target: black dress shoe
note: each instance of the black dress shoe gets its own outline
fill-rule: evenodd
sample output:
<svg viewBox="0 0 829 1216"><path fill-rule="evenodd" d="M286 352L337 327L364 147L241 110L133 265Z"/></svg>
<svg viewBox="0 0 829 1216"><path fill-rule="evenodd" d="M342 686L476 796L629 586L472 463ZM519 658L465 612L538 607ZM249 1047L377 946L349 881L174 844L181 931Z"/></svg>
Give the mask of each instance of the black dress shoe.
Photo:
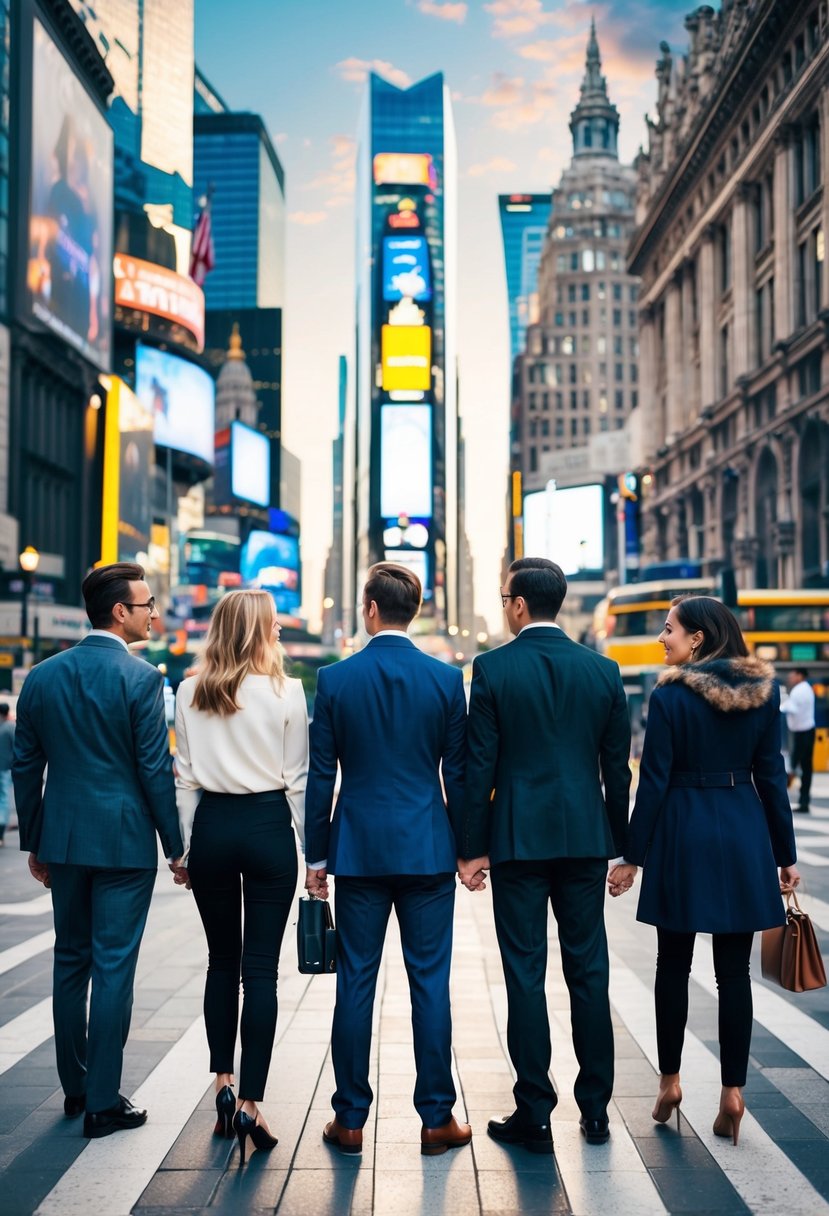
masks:
<svg viewBox="0 0 829 1216"><path fill-rule="evenodd" d="M550 1123L532 1124L522 1121L517 1111L511 1115L498 1119L489 1120L487 1130L490 1137L502 1143L520 1145L537 1154L553 1154L554 1148Z"/></svg>
<svg viewBox="0 0 829 1216"><path fill-rule="evenodd" d="M608 1118L606 1116L598 1118L590 1118L582 1117L579 1122L580 1129L589 1144L602 1144L608 1141L610 1135Z"/></svg>
<svg viewBox="0 0 829 1216"><path fill-rule="evenodd" d="M72 1119L77 1117L85 1111L86 1101L85 1095L76 1096L70 1095L66 1095L64 1101L64 1112L66 1117Z"/></svg>
<svg viewBox="0 0 829 1216"><path fill-rule="evenodd" d="M83 1133L86 1138L101 1138L120 1130L128 1130L142 1126L147 1121L147 1112L136 1108L125 1098L119 1094L119 1101L117 1106L111 1109L99 1112L86 1112L84 1119Z"/></svg>

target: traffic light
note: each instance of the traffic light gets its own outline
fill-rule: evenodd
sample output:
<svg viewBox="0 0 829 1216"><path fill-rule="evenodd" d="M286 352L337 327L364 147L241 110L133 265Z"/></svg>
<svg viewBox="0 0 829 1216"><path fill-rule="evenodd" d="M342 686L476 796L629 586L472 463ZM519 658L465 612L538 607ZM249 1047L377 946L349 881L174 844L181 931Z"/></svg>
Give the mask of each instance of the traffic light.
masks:
<svg viewBox="0 0 829 1216"><path fill-rule="evenodd" d="M617 481L620 498L635 502L639 501L640 491L639 478L637 474L633 472L626 472L618 475Z"/></svg>

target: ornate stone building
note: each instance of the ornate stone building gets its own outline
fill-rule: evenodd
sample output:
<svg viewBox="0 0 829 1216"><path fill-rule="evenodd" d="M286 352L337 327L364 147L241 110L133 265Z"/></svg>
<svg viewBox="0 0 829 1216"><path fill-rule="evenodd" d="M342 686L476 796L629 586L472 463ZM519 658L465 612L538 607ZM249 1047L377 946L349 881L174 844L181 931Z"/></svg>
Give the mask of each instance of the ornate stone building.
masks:
<svg viewBox="0 0 829 1216"><path fill-rule="evenodd" d="M704 5L685 19L691 42L687 55L675 60L665 42L657 64L658 98L656 121L649 121L648 151L638 157L637 229L629 250L628 270L642 278L640 305L642 471L653 477L644 507L643 561L698 557L707 573L733 566L739 587L812 586L824 584L829 566L829 279L824 268L829 192L824 185L829 157L829 19L826 0L723 0L719 13Z"/></svg>
<svg viewBox="0 0 829 1216"><path fill-rule="evenodd" d="M575 448L586 449L591 435L621 429L638 399L637 279L626 272L625 254L634 226L635 170L619 163L617 142L619 125L618 111L609 99L595 29L591 26L582 91L570 120L574 156L553 193L552 210L538 277L539 322L527 328L526 352L515 361L511 467L523 473L525 491L541 489L556 472L556 453Z"/></svg>

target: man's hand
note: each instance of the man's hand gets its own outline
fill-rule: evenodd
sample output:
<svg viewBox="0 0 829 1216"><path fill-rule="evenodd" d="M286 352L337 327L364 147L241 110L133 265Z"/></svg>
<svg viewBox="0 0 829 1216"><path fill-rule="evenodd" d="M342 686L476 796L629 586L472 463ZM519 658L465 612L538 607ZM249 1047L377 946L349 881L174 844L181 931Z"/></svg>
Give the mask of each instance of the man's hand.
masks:
<svg viewBox="0 0 829 1216"><path fill-rule="evenodd" d="M487 885L485 881L490 865L488 856L472 859L457 859L458 875L463 885L470 891L485 890Z"/></svg>
<svg viewBox="0 0 829 1216"><path fill-rule="evenodd" d="M170 866L173 876L175 885L183 885L187 890L191 890L191 884L188 871L186 867L178 865Z"/></svg>
<svg viewBox="0 0 829 1216"><path fill-rule="evenodd" d="M28 864L30 872L35 879L43 884L46 888L50 888L51 883L49 871L47 865L38 861L36 854L30 853L28 859Z"/></svg>
<svg viewBox="0 0 829 1216"><path fill-rule="evenodd" d="M327 899L329 891L328 892L327 869L313 869L306 867L306 877L304 886L309 895L314 898Z"/></svg>
<svg viewBox="0 0 829 1216"><path fill-rule="evenodd" d="M612 867L608 874L608 886L611 896L617 897L630 889L634 883L638 868L635 864L620 864Z"/></svg>

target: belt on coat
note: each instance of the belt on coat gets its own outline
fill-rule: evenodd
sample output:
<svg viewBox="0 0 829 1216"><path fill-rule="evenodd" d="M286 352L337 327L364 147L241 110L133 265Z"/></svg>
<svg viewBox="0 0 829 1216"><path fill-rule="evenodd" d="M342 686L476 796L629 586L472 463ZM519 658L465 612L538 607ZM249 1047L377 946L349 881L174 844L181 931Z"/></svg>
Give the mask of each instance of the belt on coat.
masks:
<svg viewBox="0 0 829 1216"><path fill-rule="evenodd" d="M751 782L751 770L735 770L726 772L672 772L669 785L688 788L728 788Z"/></svg>

